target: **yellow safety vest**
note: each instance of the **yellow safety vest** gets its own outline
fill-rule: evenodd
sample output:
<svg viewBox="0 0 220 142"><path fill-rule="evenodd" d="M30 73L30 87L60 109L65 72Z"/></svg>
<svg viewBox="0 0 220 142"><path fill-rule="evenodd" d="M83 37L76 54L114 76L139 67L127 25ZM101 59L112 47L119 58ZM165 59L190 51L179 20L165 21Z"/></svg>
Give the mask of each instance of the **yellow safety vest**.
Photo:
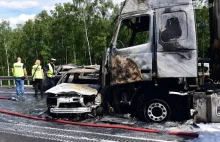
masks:
<svg viewBox="0 0 220 142"><path fill-rule="evenodd" d="M54 71L50 63L47 65L49 66L49 70L47 72L47 77L51 78L56 77L54 75Z"/></svg>
<svg viewBox="0 0 220 142"><path fill-rule="evenodd" d="M35 78L35 79L43 79L42 67L40 65L34 65L34 66L32 66L32 75L34 75L33 78ZM36 71L36 72L35 72ZM35 73L35 74L34 74Z"/></svg>
<svg viewBox="0 0 220 142"><path fill-rule="evenodd" d="M14 63L13 66L14 71L13 74L14 77L24 77L24 67L23 69L24 64L23 63L17 62L18 63Z"/></svg>

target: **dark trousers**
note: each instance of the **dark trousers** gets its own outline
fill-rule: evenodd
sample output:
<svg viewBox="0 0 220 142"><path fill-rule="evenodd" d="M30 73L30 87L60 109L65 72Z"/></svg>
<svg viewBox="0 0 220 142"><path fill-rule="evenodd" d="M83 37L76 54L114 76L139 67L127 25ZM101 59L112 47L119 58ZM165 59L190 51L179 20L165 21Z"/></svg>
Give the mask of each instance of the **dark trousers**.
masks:
<svg viewBox="0 0 220 142"><path fill-rule="evenodd" d="M42 96L43 94L43 88L42 79L35 79L34 83L35 95L36 97L38 94L38 89L40 89L41 93Z"/></svg>
<svg viewBox="0 0 220 142"><path fill-rule="evenodd" d="M49 82L48 86L49 88L47 89L49 89L55 86L55 78L51 78L49 77L47 78L48 80L48 84Z"/></svg>

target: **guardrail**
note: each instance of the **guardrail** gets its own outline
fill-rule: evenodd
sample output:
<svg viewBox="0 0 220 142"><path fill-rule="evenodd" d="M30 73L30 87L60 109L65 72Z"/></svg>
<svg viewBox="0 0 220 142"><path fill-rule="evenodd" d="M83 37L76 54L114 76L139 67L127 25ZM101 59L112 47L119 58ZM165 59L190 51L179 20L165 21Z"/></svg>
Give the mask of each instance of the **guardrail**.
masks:
<svg viewBox="0 0 220 142"><path fill-rule="evenodd" d="M15 81L13 76L0 76L0 86L15 86ZM25 80L25 85L33 85L31 84L32 76L28 76L28 78L29 79ZM61 76L62 75L59 75L55 77L55 78L59 79Z"/></svg>

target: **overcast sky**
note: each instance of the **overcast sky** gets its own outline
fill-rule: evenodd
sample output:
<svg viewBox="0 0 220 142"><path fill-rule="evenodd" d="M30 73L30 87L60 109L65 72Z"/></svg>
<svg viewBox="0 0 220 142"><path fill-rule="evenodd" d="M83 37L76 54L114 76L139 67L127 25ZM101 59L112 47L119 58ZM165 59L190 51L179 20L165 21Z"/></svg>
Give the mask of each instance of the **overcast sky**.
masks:
<svg viewBox="0 0 220 142"><path fill-rule="evenodd" d="M72 2L72 0L0 0L0 19L3 20L3 19L9 21L12 27L16 27L14 26L18 23L24 24L23 23L26 21L33 18L40 12L44 9L48 11L52 10L57 2L58 3ZM123 1L124 0L113 0L114 3L119 3Z"/></svg>

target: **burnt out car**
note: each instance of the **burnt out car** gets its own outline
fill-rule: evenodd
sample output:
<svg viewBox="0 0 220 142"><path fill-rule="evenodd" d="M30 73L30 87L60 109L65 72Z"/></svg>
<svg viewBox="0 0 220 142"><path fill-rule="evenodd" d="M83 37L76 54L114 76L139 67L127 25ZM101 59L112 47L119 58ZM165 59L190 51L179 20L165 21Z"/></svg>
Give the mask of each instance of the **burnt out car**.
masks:
<svg viewBox="0 0 220 142"><path fill-rule="evenodd" d="M63 65L57 66L56 71L56 75L62 75L62 74L67 72L71 70L71 69L75 69L78 67L76 65L72 64L66 64L68 65Z"/></svg>
<svg viewBox="0 0 220 142"><path fill-rule="evenodd" d="M72 69L76 69L77 67L76 65L72 64L69 64L65 65L55 66L55 83L56 85L62 76L62 74L66 73L70 70ZM49 86L49 83L46 77L43 79L43 91L44 91L48 90ZM40 90L40 87L39 88Z"/></svg>
<svg viewBox="0 0 220 142"><path fill-rule="evenodd" d="M58 82L56 86L46 91L47 97L47 105L49 113L54 114L84 114L93 113L96 109L101 103L100 95L98 95L98 90L100 86L98 84L98 72L100 71L94 68L92 69L81 68L77 68L71 70L66 73L64 73Z"/></svg>

